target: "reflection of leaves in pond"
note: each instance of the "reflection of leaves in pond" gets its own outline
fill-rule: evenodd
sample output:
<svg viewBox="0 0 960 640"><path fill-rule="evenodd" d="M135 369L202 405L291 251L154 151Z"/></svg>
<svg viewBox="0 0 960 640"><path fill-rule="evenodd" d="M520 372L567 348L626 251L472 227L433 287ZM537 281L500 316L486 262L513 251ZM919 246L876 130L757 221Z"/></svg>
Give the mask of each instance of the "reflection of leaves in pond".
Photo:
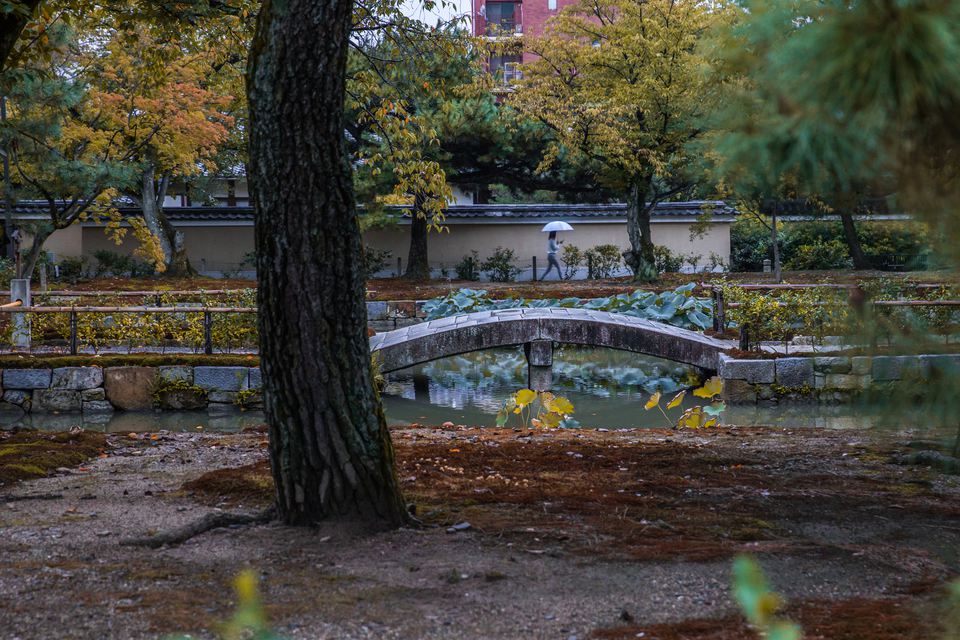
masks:
<svg viewBox="0 0 960 640"><path fill-rule="evenodd" d="M609 350L566 346L556 350L554 362L554 384L557 389L574 390L600 397L639 393L649 393L659 390L665 393L671 393L688 386L686 382L692 370L688 367L673 364L668 361L625 352ZM520 349L501 350L496 349L442 359L424 365L420 371L434 383L444 388L453 389L469 386L475 389L483 389L499 387L514 388L526 385L526 361Z"/></svg>

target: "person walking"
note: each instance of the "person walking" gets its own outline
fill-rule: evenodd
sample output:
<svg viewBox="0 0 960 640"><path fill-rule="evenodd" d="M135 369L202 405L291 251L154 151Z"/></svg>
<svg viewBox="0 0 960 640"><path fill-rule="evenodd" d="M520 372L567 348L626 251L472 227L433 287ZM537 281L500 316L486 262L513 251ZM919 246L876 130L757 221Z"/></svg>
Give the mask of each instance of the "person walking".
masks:
<svg viewBox="0 0 960 640"><path fill-rule="evenodd" d="M563 242L557 240L557 231L550 231L548 238L548 249L547 253L548 263L548 267L541 279L546 280L548 275L555 267L558 275L558 280L562 279L562 271L556 255L559 248L559 244Z"/></svg>

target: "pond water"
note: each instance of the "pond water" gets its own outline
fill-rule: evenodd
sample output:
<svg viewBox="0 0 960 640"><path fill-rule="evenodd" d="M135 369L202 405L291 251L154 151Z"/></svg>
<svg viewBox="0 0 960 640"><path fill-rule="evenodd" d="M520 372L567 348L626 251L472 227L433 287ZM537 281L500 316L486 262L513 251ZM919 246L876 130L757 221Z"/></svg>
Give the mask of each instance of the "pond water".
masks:
<svg viewBox="0 0 960 640"><path fill-rule="evenodd" d="M382 399L390 425L426 424L438 425L448 421L469 426L494 426L497 412L508 397L526 385L526 362L521 348L490 350L442 359L388 375ZM667 420L658 410L645 411L643 406L652 392L660 390L668 400L677 391L697 383L695 369L666 360L608 349L565 346L555 350L554 392L569 399L575 407L574 417L585 427L614 429L669 427ZM826 406L811 404L728 407L720 419L725 425L836 428L891 427L897 430L936 427L937 423L956 423L948 411L947 419L934 417L915 406L903 407L906 411L863 405ZM264 423L263 413L254 411L217 413L195 412L118 412L109 416L49 415L42 414L0 416L0 428L24 427L58 431L78 427L116 433L166 430L235 432ZM698 399L689 397L683 407L703 403ZM683 410L679 408L669 412L674 418Z"/></svg>

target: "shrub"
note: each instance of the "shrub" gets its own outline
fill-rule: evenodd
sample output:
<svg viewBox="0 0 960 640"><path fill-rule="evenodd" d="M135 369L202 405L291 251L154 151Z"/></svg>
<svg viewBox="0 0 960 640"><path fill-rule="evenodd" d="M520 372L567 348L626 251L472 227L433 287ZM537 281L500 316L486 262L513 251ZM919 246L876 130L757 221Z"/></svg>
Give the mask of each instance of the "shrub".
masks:
<svg viewBox="0 0 960 640"><path fill-rule="evenodd" d="M658 245L654 247L654 261L655 267L658 273L674 272L678 272L682 265L682 256L674 253L666 246Z"/></svg>
<svg viewBox="0 0 960 640"><path fill-rule="evenodd" d="M131 256L107 250L98 250L93 254L98 263L94 273L95 277L110 275L118 277L128 276L135 277L153 274L154 270L152 266L138 260Z"/></svg>
<svg viewBox="0 0 960 640"><path fill-rule="evenodd" d="M582 266L585 259L585 253L575 246L568 244L563 247L561 251L561 255L560 259L564 266L562 277L566 280L572 279L576 274L578 269Z"/></svg>
<svg viewBox="0 0 960 640"><path fill-rule="evenodd" d="M89 262L87 256L83 256L78 258L72 257L67 257L60 260L58 264L59 279L71 283L75 283L84 276Z"/></svg>
<svg viewBox="0 0 960 640"><path fill-rule="evenodd" d="M812 244L803 244L796 247L791 254L785 255L784 268L792 270L845 269L853 267L848 248L844 241L837 238L825 242L817 237Z"/></svg>
<svg viewBox="0 0 960 640"><path fill-rule="evenodd" d="M590 277L600 279L611 277L614 273L620 267L622 259L621 250L616 245L610 244L599 245L587 250L585 254L590 270Z"/></svg>
<svg viewBox="0 0 960 640"><path fill-rule="evenodd" d="M762 271L764 259L772 259L772 246L769 229L758 220L751 218L739 218L731 227L731 262L730 267L732 271Z"/></svg>
<svg viewBox="0 0 960 640"><path fill-rule="evenodd" d="M464 256L459 263L456 264L454 268L457 275L457 279L461 280L476 281L480 279L480 263L477 251L472 251L471 254Z"/></svg>
<svg viewBox="0 0 960 640"><path fill-rule="evenodd" d="M386 268L392 255L392 251L376 249L372 247L364 246L362 255L364 272L366 278L371 278L380 271Z"/></svg>
<svg viewBox="0 0 960 640"><path fill-rule="evenodd" d="M513 282L521 270L513 265L515 254L513 250L504 248L498 246L490 257L483 261L480 266L480 270L488 275L491 281L496 282Z"/></svg>
<svg viewBox="0 0 960 640"><path fill-rule="evenodd" d="M719 254L715 252L711 252L709 256L709 270L714 271L718 268L716 267L727 268L727 262L725 258Z"/></svg>
<svg viewBox="0 0 960 640"><path fill-rule="evenodd" d="M918 222L859 221L855 227L865 255L876 269L923 269L928 267L933 253L925 227ZM785 268L791 269L835 269L850 268L850 259L841 224L837 219L781 223L778 237ZM743 218L736 221L731 227L731 269L735 271L760 271L765 259L772 259L772 247L769 229L756 219Z"/></svg>

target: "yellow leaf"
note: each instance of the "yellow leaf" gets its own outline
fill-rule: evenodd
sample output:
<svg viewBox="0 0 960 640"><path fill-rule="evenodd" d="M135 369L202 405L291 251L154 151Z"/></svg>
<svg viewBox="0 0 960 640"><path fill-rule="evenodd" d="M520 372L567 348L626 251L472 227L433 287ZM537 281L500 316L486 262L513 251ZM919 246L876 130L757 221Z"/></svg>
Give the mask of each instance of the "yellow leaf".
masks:
<svg viewBox="0 0 960 640"><path fill-rule="evenodd" d="M718 419L716 418L712 418L708 420L703 424L703 428L708 428L713 427L717 425Z"/></svg>
<svg viewBox="0 0 960 640"><path fill-rule="evenodd" d="M694 390L693 394L698 397L707 398L711 398L721 393L723 389L723 380L718 376L714 376L707 381L701 388Z"/></svg>
<svg viewBox="0 0 960 640"><path fill-rule="evenodd" d="M515 399L518 407L524 407L529 405L536 397L537 393L529 389L521 389L515 393Z"/></svg>
<svg viewBox="0 0 960 640"><path fill-rule="evenodd" d="M676 395L667 405L667 409L673 409L681 404L686 394L686 390L683 390Z"/></svg>
<svg viewBox="0 0 960 640"><path fill-rule="evenodd" d="M557 397L552 402L552 411L561 415L568 415L574 413L574 406L566 397Z"/></svg>
<svg viewBox="0 0 960 640"><path fill-rule="evenodd" d="M649 410L657 406L660 401L661 394L658 390L658 392L654 393L647 402L644 406L645 410Z"/></svg>
<svg viewBox="0 0 960 640"><path fill-rule="evenodd" d="M551 428L557 428L562 420L562 416L557 413L552 412L542 415L542 423Z"/></svg>

